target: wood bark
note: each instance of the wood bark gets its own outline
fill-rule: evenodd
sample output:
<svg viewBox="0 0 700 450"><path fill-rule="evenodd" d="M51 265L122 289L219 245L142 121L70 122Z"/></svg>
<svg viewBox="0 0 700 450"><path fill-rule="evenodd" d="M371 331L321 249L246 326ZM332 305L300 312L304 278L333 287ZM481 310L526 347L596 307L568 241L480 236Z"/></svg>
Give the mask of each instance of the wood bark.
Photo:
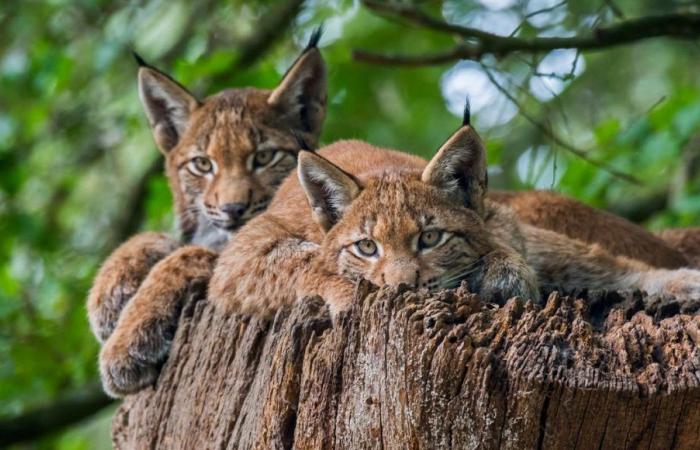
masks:
<svg viewBox="0 0 700 450"><path fill-rule="evenodd" d="M514 299L502 307L486 304L462 288L433 295L396 288L373 289L361 284L353 309L332 323L321 299L308 299L278 313L273 320L235 315L222 316L206 301L189 301L184 308L172 351L155 386L125 400L113 419L113 443L118 449L359 448L440 448L683 449L700 448L700 316L695 315L699 304L678 305L672 301L633 294L579 293L566 298L553 292L543 306Z"/></svg>

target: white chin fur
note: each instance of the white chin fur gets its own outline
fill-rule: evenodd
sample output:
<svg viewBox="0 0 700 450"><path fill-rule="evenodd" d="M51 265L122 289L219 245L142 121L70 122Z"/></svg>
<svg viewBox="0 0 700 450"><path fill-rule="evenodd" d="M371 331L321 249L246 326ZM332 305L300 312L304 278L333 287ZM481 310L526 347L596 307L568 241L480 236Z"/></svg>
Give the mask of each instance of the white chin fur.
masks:
<svg viewBox="0 0 700 450"><path fill-rule="evenodd" d="M216 252L220 252L229 240L233 234L232 232L224 230L214 226L208 221L206 219L200 218L197 230L192 239L192 244L206 247Z"/></svg>

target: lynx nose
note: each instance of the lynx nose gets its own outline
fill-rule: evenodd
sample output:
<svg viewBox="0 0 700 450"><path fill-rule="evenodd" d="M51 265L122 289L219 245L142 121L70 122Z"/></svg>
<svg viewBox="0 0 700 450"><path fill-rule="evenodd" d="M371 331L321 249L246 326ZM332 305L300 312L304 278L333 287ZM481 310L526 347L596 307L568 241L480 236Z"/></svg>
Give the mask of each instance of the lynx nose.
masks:
<svg viewBox="0 0 700 450"><path fill-rule="evenodd" d="M419 273L416 266L412 264L401 261L400 262L388 265L383 272L383 278L384 284L393 285L404 283L412 287L416 287Z"/></svg>
<svg viewBox="0 0 700 450"><path fill-rule="evenodd" d="M243 203L227 203L220 206L219 209L223 212L229 216L230 220L235 221L239 221L247 209L247 205Z"/></svg>

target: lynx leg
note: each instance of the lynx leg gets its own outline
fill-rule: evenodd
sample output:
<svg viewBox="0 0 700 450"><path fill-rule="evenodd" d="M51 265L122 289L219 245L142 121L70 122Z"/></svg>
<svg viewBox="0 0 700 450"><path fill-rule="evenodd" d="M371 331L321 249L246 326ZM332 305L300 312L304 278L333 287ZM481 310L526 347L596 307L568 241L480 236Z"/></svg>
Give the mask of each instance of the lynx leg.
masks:
<svg viewBox="0 0 700 450"><path fill-rule="evenodd" d="M672 296L680 300L700 300L700 271L691 269L660 269L652 267L640 261L613 255L598 245L589 245L556 233L530 226L523 226L523 234L526 238L528 262L534 267L542 284L549 287L567 290L582 288L606 290L641 290L651 294Z"/></svg>
<svg viewBox="0 0 700 450"><path fill-rule="evenodd" d="M282 306L289 305L306 296L320 295L329 305L332 313L346 309L354 293L354 283L335 274L327 273L319 268L318 254L319 246L290 232L284 224L272 218L260 216L240 230L221 255L208 290L209 299L221 312L251 314L270 317Z"/></svg>
<svg viewBox="0 0 700 450"><path fill-rule="evenodd" d="M124 308L114 331L105 344L100 355L100 371L104 387L108 394L117 397L134 392L152 383L158 375L158 365L165 359L172 340L183 301L187 294L197 289L204 289L210 278L218 255L210 250L195 246L186 246L177 250L157 264L151 271L133 298Z"/></svg>
<svg viewBox="0 0 700 450"><path fill-rule="evenodd" d="M154 265L176 249L179 245L174 239L164 234L148 232L139 234L131 238L115 250L102 265L95 279L87 300L88 319L92 330L98 340L102 343L110 336L116 324L123 307L135 293Z"/></svg>

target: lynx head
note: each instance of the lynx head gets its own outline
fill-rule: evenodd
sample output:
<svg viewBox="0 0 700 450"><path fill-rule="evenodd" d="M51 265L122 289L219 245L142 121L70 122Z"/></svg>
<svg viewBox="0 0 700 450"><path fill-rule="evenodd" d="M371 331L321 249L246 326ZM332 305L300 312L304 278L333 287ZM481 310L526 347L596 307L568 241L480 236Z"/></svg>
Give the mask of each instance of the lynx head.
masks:
<svg viewBox="0 0 700 450"><path fill-rule="evenodd" d="M322 256L329 267L350 278L365 278L378 285L405 283L416 288L436 289L454 287L479 269L479 259L492 249L492 240L484 224L484 198L487 186L484 148L480 139L467 122L444 143L422 173L414 170L394 171L360 181L317 154L303 151L299 157L299 178L311 206L316 221L325 232L322 247Z"/></svg>
<svg viewBox="0 0 700 450"><path fill-rule="evenodd" d="M178 82L137 58L141 66L138 73L139 93L156 143L166 159L166 171L174 197L176 214L185 240L217 248L227 241L231 232L265 209L279 184L296 165L296 157L299 150L295 134L316 145L324 121L326 101L326 75L324 62L316 46L319 36L318 31L275 89L269 90L251 88L229 89L200 101Z"/></svg>

